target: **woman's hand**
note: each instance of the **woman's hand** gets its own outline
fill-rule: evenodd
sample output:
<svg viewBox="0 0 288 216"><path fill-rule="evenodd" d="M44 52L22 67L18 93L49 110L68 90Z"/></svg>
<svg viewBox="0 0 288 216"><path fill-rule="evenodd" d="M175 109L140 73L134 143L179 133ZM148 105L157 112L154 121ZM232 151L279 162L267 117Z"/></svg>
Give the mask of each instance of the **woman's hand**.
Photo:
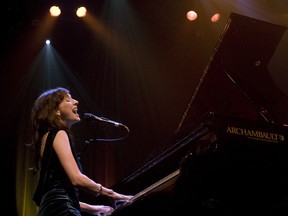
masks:
<svg viewBox="0 0 288 216"><path fill-rule="evenodd" d="M91 215L95 215L100 216L104 214L114 210L114 208L110 206L102 205L95 205L89 204L82 202L80 202L80 206L82 211L87 213Z"/></svg>
<svg viewBox="0 0 288 216"><path fill-rule="evenodd" d="M114 192L111 198L113 198L115 201L120 200L124 201L128 201L132 198L134 197L131 195L125 195L118 193L114 191Z"/></svg>
<svg viewBox="0 0 288 216"><path fill-rule="evenodd" d="M102 214L107 213L113 210L113 208L109 206L101 205L92 205L91 208L91 212L89 212L89 214L94 215L101 216Z"/></svg>
<svg viewBox="0 0 288 216"><path fill-rule="evenodd" d="M115 208L119 207L118 206L123 204L126 203L126 205L129 204L130 200L134 197L131 195L125 195L115 192L114 191L114 195L110 198L114 199L112 201L112 203L114 207Z"/></svg>

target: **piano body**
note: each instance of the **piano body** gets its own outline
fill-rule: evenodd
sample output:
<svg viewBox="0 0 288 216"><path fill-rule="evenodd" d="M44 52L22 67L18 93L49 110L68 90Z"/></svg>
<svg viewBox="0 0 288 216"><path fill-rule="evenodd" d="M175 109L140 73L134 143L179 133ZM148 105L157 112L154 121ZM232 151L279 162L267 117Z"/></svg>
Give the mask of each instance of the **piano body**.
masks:
<svg viewBox="0 0 288 216"><path fill-rule="evenodd" d="M288 127L236 117L220 115L212 112L205 115L202 122L189 134L169 148L165 154L157 157L157 163L148 164L137 172L122 181L116 189L126 193L138 190L131 202L119 204L115 210L105 215L128 215L177 215L181 212L189 212L196 215L243 215L248 213L275 215L283 215L288 213L288 134Z"/></svg>
<svg viewBox="0 0 288 216"><path fill-rule="evenodd" d="M175 133L175 140L170 147L115 185L113 189L126 194L136 194L130 203L121 203L112 211L106 214L115 216L146 215L179 215L188 212L193 215L244 215L248 213L275 215L288 215L288 129L283 124L288 122L288 98L274 83L269 75L267 65L287 27L273 24L232 13L229 18L216 47L208 63Z"/></svg>

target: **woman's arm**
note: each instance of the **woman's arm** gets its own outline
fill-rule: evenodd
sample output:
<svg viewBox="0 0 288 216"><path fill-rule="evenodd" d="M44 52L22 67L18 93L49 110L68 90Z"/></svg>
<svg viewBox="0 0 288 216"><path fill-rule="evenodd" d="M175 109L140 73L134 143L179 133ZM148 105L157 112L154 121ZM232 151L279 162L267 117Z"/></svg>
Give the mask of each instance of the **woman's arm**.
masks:
<svg viewBox="0 0 288 216"><path fill-rule="evenodd" d="M100 184L95 182L80 171L72 153L71 147L70 146L69 139L67 134L64 130L60 130L56 135L53 143L53 147L61 163L71 182L74 186L81 187L87 189L96 195L102 194L101 195L109 197L115 200L128 200L133 197L131 196L125 195L115 192L111 189L105 187Z"/></svg>

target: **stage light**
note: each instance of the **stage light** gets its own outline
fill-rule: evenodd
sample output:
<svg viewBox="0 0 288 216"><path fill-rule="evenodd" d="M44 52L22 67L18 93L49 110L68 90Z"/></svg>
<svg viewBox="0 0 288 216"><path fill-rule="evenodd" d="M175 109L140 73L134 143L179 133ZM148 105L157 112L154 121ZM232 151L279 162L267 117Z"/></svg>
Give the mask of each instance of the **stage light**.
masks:
<svg viewBox="0 0 288 216"><path fill-rule="evenodd" d="M56 17L60 15L61 13L61 11L59 7L57 6L51 6L49 11L51 16Z"/></svg>
<svg viewBox="0 0 288 216"><path fill-rule="evenodd" d="M211 16L211 22L216 23L214 22L218 22L220 18L220 14L219 13L215 13L215 14Z"/></svg>
<svg viewBox="0 0 288 216"><path fill-rule="evenodd" d="M76 14L78 17L82 17L86 16L87 10L84 6L82 6L78 8L76 12Z"/></svg>
<svg viewBox="0 0 288 216"><path fill-rule="evenodd" d="M189 21L193 21L197 19L197 13L194 11L191 11L187 12L186 16Z"/></svg>
<svg viewBox="0 0 288 216"><path fill-rule="evenodd" d="M48 39L44 42L48 45L50 44L50 40Z"/></svg>

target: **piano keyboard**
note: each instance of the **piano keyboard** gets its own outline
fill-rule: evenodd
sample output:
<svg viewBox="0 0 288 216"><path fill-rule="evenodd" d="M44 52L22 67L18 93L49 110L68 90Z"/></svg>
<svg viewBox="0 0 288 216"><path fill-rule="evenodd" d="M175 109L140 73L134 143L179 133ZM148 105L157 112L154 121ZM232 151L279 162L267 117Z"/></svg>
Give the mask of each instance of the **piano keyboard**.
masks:
<svg viewBox="0 0 288 216"><path fill-rule="evenodd" d="M120 204L114 209L102 215L105 216L109 216L116 211L118 211L123 208L129 205L130 205L137 200L144 197L145 196L150 192L155 189L161 186L170 180L180 175L180 169L178 169L176 170L155 183L148 187L136 194L128 201Z"/></svg>

